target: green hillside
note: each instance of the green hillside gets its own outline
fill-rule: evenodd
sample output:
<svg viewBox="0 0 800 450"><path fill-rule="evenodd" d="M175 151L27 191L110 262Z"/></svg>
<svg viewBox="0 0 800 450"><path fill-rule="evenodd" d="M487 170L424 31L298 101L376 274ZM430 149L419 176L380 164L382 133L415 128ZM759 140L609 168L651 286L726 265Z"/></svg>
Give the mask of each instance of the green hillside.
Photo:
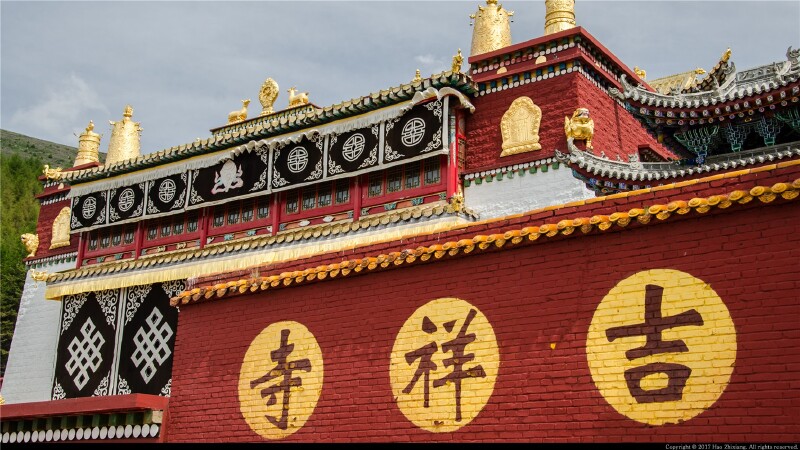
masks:
<svg viewBox="0 0 800 450"><path fill-rule="evenodd" d="M0 130L0 336L0 377L4 373L26 274L26 269L22 261L27 254L19 236L24 233L35 233L39 209L38 201L33 197L42 191L42 184L36 179L42 172L43 165L48 164L52 167L68 167L72 165L77 152L75 148L33 138L4 130Z"/></svg>

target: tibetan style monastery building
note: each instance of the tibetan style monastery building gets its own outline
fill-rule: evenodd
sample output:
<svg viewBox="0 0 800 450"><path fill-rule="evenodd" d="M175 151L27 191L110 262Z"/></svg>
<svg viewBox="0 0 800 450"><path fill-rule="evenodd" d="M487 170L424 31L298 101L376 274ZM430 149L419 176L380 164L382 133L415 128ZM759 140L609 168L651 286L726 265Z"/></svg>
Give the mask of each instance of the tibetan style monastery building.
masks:
<svg viewBox="0 0 800 450"><path fill-rule="evenodd" d="M508 11L492 0L476 10L470 57L455 56L451 70L326 107L309 104L307 93L292 92L287 109L273 108L279 85L269 78L258 93L262 110L248 115L248 102L205 139L140 156L138 125L129 106L114 125L104 166L97 161L100 136L87 127L73 168L45 169L38 228L26 237L29 269L2 391L2 442L81 441L600 441L800 441L800 268L800 51L789 49L784 60L738 69L729 50L710 68L652 80L624 63L575 21L573 0L547 0L545 35L512 45Z"/></svg>

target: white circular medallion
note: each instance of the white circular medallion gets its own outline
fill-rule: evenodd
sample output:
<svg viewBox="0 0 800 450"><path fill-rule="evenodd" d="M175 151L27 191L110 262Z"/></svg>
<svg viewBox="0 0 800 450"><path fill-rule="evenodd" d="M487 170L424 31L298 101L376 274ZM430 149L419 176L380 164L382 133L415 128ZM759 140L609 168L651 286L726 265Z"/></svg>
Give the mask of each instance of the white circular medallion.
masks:
<svg viewBox="0 0 800 450"><path fill-rule="evenodd" d="M95 215L96 209L96 199L93 197L89 197L83 202L82 211L82 215L84 219L89 219Z"/></svg>
<svg viewBox="0 0 800 450"><path fill-rule="evenodd" d="M176 191L176 186L174 181L170 179L164 179L160 184L158 190L158 197L161 202L166 203L170 201L174 198Z"/></svg>
<svg viewBox="0 0 800 450"><path fill-rule="evenodd" d="M358 158L362 154L365 147L365 139L362 133L356 133L349 137L345 142L343 146L343 156L347 161L352 162Z"/></svg>
<svg viewBox="0 0 800 450"><path fill-rule="evenodd" d="M298 173L305 169L308 162L308 153L305 148L298 146L291 150L287 158L287 165L290 171L294 173Z"/></svg>
<svg viewBox="0 0 800 450"><path fill-rule="evenodd" d="M121 192L118 198L118 206L120 211L125 212L131 209L134 204L135 200L135 196L134 192L131 188L127 188Z"/></svg>
<svg viewBox="0 0 800 450"><path fill-rule="evenodd" d="M408 147L416 145L423 139L425 132L425 122L419 118L413 118L405 124L401 132L401 140L404 145Z"/></svg>

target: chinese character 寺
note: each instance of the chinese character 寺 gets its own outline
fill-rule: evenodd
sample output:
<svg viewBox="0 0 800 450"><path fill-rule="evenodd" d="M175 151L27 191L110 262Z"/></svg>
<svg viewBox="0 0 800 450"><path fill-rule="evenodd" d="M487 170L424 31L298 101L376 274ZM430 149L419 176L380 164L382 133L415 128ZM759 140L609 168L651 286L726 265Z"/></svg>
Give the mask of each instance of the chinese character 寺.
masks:
<svg viewBox="0 0 800 450"><path fill-rule="evenodd" d="M251 389L278 377L284 377L279 382L261 390L261 398L269 398L266 406L271 406L277 403L276 393L283 392L283 401L281 415L279 419L269 415L265 415L266 419L282 430L286 430L288 425L288 412L291 387L302 387L302 379L298 377L292 377L292 371L299 370L310 373L312 367L309 359L302 359L294 361L287 361L294 348L294 344L288 344L290 329L282 329L281 334L281 343L279 348L270 353L272 361L276 363L274 368L261 377L250 382Z"/></svg>
<svg viewBox="0 0 800 450"><path fill-rule="evenodd" d="M438 388L451 382L455 383L456 416L455 420L459 423L462 419L461 408L461 393L462 381L467 378L486 377L485 371L482 366L478 365L465 370L464 365L475 359L475 353L465 353L466 346L475 341L476 337L474 333L467 334L467 329L478 312L471 308L460 330L455 338L442 344L442 353L452 352L453 356L442 361L444 366L453 368L452 372L440 378L433 381L433 387ZM438 347L436 342L432 342L420 348L405 354L407 363L410 364L420 358L419 366L411 381L402 392L409 394L421 376L424 376L424 406L428 408L429 392L429 380L430 372L437 370L437 365L431 360ZM429 334L433 333L438 330L436 326L427 316L423 318L422 330ZM442 324L448 333L452 331L457 321L453 320Z"/></svg>
<svg viewBox="0 0 800 450"><path fill-rule="evenodd" d="M645 346L629 349L625 354L629 361L657 354L687 352L688 348L683 340L662 340L662 331L681 326L700 326L704 324L702 317L694 308L676 315L664 317L661 310L663 295L663 287L655 285L647 284L645 295L645 319L644 323L611 328L605 331L610 343L619 338L638 336L646 336ZM638 403L649 403L681 400L684 388L691 373L691 367L673 363L651 363L646 365L626 370L625 377L630 393ZM666 374L669 380L667 386L653 390L644 390L641 386L642 378L658 373Z"/></svg>

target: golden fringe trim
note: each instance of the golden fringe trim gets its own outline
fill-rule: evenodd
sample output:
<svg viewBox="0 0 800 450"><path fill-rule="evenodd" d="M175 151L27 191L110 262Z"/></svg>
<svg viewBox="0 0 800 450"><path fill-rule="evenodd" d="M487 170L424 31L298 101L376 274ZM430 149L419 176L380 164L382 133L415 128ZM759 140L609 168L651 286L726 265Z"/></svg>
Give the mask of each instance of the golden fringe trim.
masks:
<svg viewBox="0 0 800 450"><path fill-rule="evenodd" d="M441 259L446 255L455 256L460 252L467 253L520 244L526 240L535 241L543 236L554 237L559 234L567 236L578 230L585 234L596 228L602 231L608 230L614 225L623 228L635 221L643 225L653 223L653 217L661 221L666 220L674 214L684 215L691 211L704 214L714 207L724 209L736 203L745 204L756 198L763 203L770 203L779 196L787 200L797 199L800 189L800 178L790 183L777 183L770 187L756 186L748 191L736 190L726 195L715 195L705 198L693 198L688 201L678 200L665 204L658 204L645 208L635 208L606 215L596 215L588 218L565 219L555 224L545 224L489 235L477 235L470 239L466 239L382 254L375 257L367 257L267 276L255 277L195 288L181 293L170 300L172 307L208 299L266 290L283 286L294 286L310 281L341 276L422 261Z"/></svg>
<svg viewBox="0 0 800 450"><path fill-rule="evenodd" d="M355 247L371 245L394 241L418 235L424 235L447 231L469 222L462 218L453 216L421 224L374 231L329 242L316 242L283 249L274 249L267 246L260 252L249 255L233 254L211 261L200 260L173 268L158 267L147 270L138 270L129 274L113 274L108 267L100 270L98 275L111 274L103 278L87 279L83 278L46 286L45 299L59 300L66 295L162 282L221 272L228 272L263 265L305 258L315 255L349 250ZM223 249L206 247L200 254L207 257L222 253ZM127 268L138 269L142 266L132 260ZM155 255L155 262L164 262L167 256L159 258Z"/></svg>

